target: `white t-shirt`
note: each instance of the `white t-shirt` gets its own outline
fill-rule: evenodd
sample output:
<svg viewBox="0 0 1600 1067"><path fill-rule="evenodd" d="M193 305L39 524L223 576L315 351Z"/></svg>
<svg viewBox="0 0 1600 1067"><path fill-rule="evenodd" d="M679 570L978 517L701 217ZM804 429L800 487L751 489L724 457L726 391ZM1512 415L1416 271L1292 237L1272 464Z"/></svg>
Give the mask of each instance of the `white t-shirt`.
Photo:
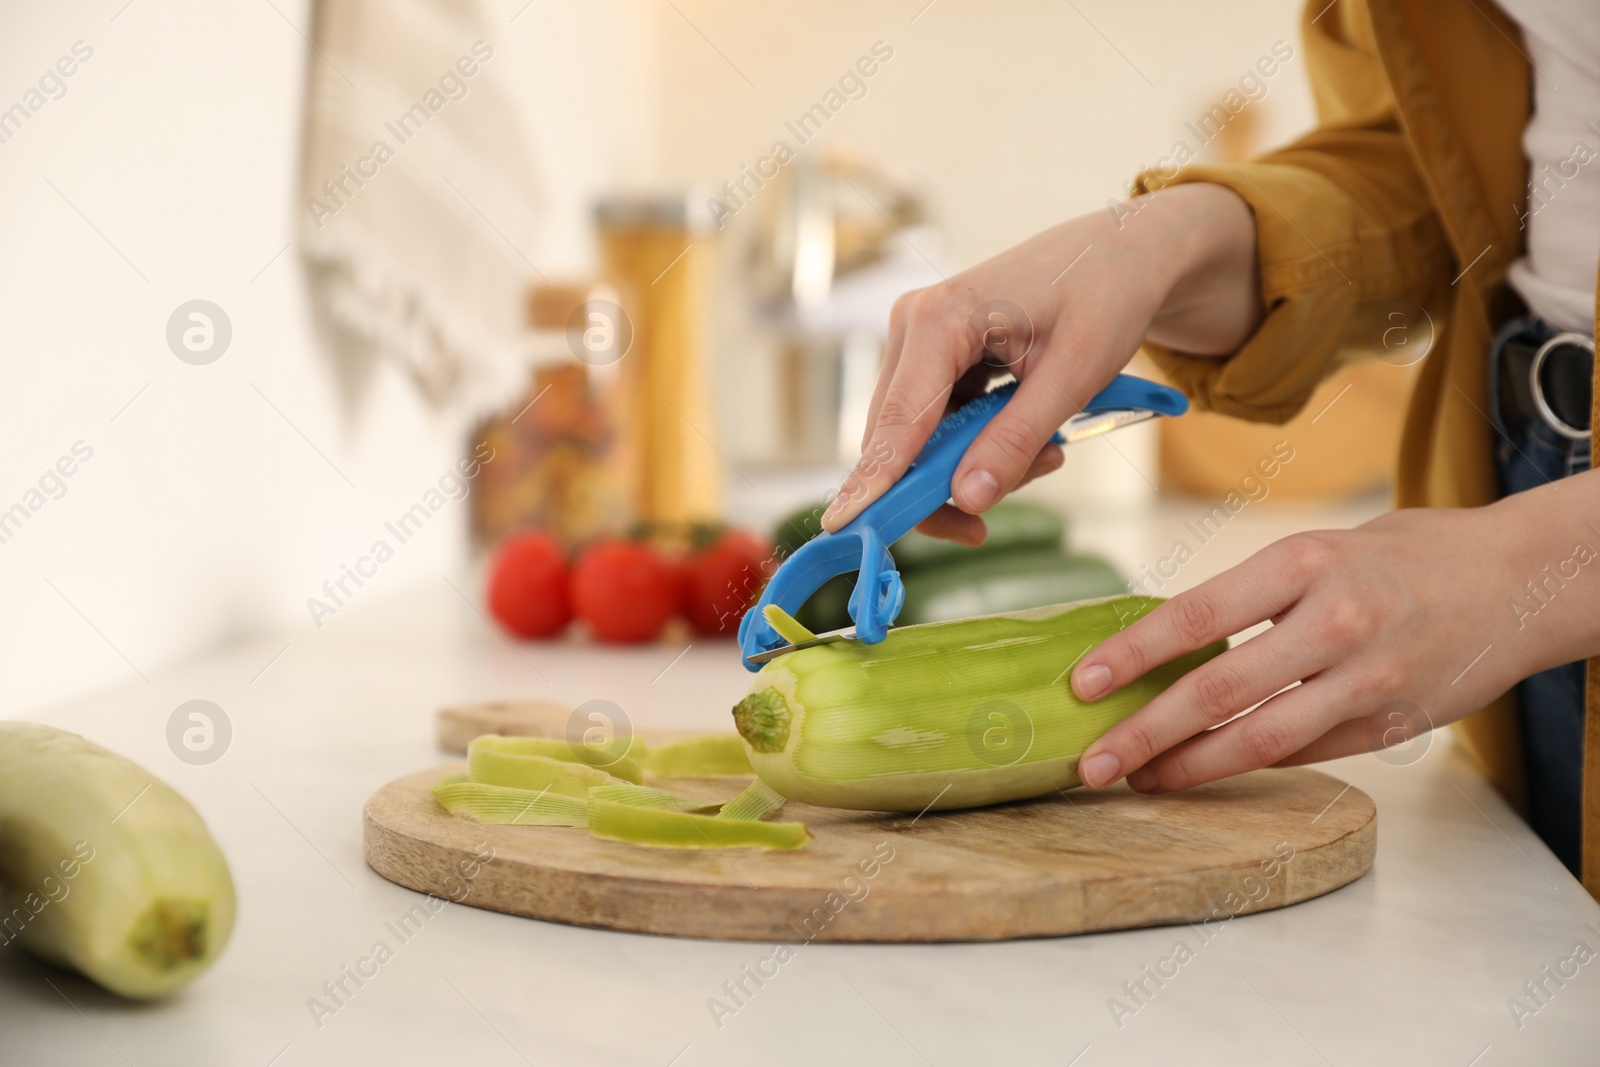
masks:
<svg viewBox="0 0 1600 1067"><path fill-rule="evenodd" d="M1594 324L1596 275L1600 262L1600 0L1499 0L1508 14L1522 26L1525 52L1533 65L1533 113L1523 135L1523 147L1529 162L1529 191L1521 219L1527 235L1525 253L1510 269L1509 282L1533 312L1558 329L1590 333Z"/></svg>

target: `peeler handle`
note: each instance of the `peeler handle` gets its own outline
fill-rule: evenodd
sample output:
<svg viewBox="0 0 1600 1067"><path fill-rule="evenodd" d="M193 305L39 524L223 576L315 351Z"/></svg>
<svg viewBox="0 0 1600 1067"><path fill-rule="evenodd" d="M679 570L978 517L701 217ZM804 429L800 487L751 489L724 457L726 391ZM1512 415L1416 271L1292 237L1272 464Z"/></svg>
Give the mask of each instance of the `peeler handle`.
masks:
<svg viewBox="0 0 1600 1067"><path fill-rule="evenodd" d="M948 416L901 479L840 532L858 525L875 527L885 546L892 545L951 498L953 474L969 447L1015 393L1019 383L1010 381ZM1146 410L1162 415L1181 415L1189 405L1183 394L1167 386L1125 374L1120 375L1087 402L1073 420L1111 411ZM1056 443L1065 443L1058 433Z"/></svg>
<svg viewBox="0 0 1600 1067"><path fill-rule="evenodd" d="M828 579L853 570L861 572L848 606L858 640L867 645L881 642L903 605L904 587L888 547L950 499L952 478L965 451L1018 389L1013 381L971 401L944 417L901 479L839 531L819 533L784 561L740 623L739 640L744 665L752 672L760 668L749 657L783 646L784 640L765 619L763 608L773 603L792 614ZM1085 405L1072 421L1107 412L1130 411L1176 416L1187 410L1187 399L1174 389L1133 376L1119 375Z"/></svg>

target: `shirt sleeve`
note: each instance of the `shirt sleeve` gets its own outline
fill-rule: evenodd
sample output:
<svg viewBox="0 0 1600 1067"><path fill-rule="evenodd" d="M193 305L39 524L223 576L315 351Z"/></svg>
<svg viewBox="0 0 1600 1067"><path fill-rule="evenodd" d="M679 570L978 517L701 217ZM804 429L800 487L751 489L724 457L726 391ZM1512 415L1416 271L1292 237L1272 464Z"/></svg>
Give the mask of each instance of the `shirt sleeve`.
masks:
<svg viewBox="0 0 1600 1067"><path fill-rule="evenodd" d="M1149 168L1135 179L1134 192L1158 194L1161 189L1189 182L1209 182L1230 188L1250 205L1256 225L1263 321L1241 349L1226 357L1197 356L1147 341L1145 349L1165 374L1202 408L1254 421L1285 422L1303 407L1320 381L1346 362L1420 336L1424 318L1443 324L1453 259L1435 206L1398 122L1394 97L1376 50L1364 6L1346 3L1316 19L1324 4L1313 0L1303 16L1304 57L1317 105L1319 127L1292 144L1240 165Z"/></svg>

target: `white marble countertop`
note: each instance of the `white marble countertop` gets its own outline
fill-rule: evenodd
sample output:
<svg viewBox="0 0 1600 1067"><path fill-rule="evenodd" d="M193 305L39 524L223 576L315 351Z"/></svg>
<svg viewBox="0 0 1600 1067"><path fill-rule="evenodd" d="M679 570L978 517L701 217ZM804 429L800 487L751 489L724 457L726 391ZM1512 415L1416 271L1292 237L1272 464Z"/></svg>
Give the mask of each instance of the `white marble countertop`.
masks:
<svg viewBox="0 0 1600 1067"><path fill-rule="evenodd" d="M240 894L239 925L214 969L167 1003L133 1006L21 956L0 951L0 1064L294 1066L317 1064L637 1064L649 1067L762 1063L1094 1065L1132 1063L1324 1065L1594 1063L1600 1055L1600 963L1587 963L1535 1003L1523 987L1571 957L1578 941L1600 953L1600 908L1440 735L1417 761L1399 767L1366 755L1326 767L1376 798L1380 828L1376 866L1357 882L1322 899L1233 921L1208 943L1187 926L991 945L806 946L735 1015L715 1024L707 1002L769 947L663 938L560 926L450 905L402 944L387 928L420 898L380 878L362 862L361 804L378 785L445 759L433 744L433 710L444 704L491 698L611 699L641 726L721 727L746 678L727 643L659 644L621 652L572 643L512 646L492 631L455 582L339 615L325 627L239 644L197 662L34 716L121 751L163 777L198 805L230 859ZM204 767L179 761L165 741L169 715L188 699L209 699L225 710L234 732L226 755ZM308 1002L382 939L394 955L334 1012L316 1019ZM1109 1003L1183 939L1195 953L1138 1011L1116 1018ZM1278 517L1198 562L1186 585L1299 519ZM1161 544L1161 523L1186 515L1181 503L1138 525L1148 545ZM1080 531L1080 540L1127 543L1111 528ZM1363 516L1349 512L1299 524L1340 525ZM1538 1011L1513 1019L1510 997Z"/></svg>

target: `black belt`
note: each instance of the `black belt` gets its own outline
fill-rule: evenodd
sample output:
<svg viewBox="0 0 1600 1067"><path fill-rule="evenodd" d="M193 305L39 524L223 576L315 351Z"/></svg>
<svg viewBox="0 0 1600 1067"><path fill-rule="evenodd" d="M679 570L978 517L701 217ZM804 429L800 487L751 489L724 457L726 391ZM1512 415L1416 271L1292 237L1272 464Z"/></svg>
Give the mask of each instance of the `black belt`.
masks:
<svg viewBox="0 0 1600 1067"><path fill-rule="evenodd" d="M1576 332L1551 333L1531 327L1506 341L1501 351L1502 403L1524 418L1541 420L1565 438L1585 441L1589 440L1594 350L1594 340Z"/></svg>

